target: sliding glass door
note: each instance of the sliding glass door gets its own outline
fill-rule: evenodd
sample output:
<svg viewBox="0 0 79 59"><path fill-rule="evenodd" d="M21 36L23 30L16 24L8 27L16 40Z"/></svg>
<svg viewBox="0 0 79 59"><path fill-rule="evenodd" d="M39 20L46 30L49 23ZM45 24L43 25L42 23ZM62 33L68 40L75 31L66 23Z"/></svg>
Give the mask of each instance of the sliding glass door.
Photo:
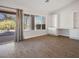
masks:
<svg viewBox="0 0 79 59"><path fill-rule="evenodd" d="M7 12L3 11L5 12L1 12L0 10L0 43L6 43L4 42L14 41L15 39L16 26L16 14L11 13Z"/></svg>

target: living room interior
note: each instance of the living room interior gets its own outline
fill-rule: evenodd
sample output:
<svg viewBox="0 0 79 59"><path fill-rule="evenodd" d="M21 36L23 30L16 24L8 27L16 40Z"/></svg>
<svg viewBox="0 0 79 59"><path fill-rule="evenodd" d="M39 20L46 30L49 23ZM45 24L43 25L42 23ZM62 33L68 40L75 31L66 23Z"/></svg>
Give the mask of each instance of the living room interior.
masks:
<svg viewBox="0 0 79 59"><path fill-rule="evenodd" d="M0 58L79 58L79 26L79 0L0 0Z"/></svg>

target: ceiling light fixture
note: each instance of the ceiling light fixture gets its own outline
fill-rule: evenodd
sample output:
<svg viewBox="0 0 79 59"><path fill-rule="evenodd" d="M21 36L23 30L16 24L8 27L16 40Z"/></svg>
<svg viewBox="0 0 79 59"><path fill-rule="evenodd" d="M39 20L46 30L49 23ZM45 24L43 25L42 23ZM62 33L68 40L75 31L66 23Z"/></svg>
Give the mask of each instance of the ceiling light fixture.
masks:
<svg viewBox="0 0 79 59"><path fill-rule="evenodd" d="M50 1L49 0L45 0L46 3Z"/></svg>

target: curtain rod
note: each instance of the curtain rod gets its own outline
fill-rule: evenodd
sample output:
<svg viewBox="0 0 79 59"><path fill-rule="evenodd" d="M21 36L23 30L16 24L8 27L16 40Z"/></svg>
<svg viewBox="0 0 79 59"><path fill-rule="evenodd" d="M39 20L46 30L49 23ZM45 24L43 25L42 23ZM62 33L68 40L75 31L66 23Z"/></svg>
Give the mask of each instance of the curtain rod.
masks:
<svg viewBox="0 0 79 59"><path fill-rule="evenodd" d="M19 8L13 8L4 6L0 6L0 7L5 8L17 10Z"/></svg>

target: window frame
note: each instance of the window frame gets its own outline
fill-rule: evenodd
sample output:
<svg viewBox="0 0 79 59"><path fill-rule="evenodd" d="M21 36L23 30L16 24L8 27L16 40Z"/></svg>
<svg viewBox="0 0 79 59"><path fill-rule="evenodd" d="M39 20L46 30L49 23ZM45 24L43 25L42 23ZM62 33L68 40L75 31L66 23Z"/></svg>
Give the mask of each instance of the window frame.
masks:
<svg viewBox="0 0 79 59"><path fill-rule="evenodd" d="M42 17L42 22L44 20L44 23L41 22L40 26L41 24L41 26L40 29L36 29L36 17L35 20L35 30L41 30L46 30L46 20L45 16L37 15L35 16L38 17ZM42 28L43 26L42 25L45 25L45 28L44 29ZM43 18L44 16L44 19ZM39 25L39 24L38 23L38 25Z"/></svg>

